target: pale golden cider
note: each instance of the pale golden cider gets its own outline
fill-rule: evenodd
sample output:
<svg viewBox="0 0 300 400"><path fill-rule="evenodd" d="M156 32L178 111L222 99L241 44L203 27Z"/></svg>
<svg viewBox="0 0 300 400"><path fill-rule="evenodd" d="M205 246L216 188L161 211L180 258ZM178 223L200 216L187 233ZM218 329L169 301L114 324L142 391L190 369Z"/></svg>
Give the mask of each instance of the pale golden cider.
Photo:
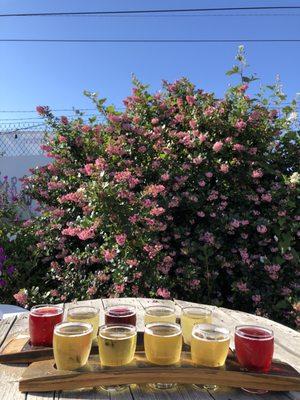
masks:
<svg viewBox="0 0 300 400"><path fill-rule="evenodd" d="M99 354L101 365L106 366L120 366L128 364L133 360L136 348L137 337L136 328L131 325L105 325L101 327L100 326L98 340Z"/></svg>
<svg viewBox="0 0 300 400"><path fill-rule="evenodd" d="M190 345L192 332L194 325L204 323L208 323L208 324L212 323L212 312L204 307L185 307L182 309L181 320L181 324L184 342L185 344Z"/></svg>
<svg viewBox="0 0 300 400"><path fill-rule="evenodd" d="M93 307L81 306L77 306L79 307L73 307L68 310L67 315L67 321L70 322L81 322L90 323L93 327L93 339L96 339L97 337L98 330L99 326L99 311L97 308Z"/></svg>
<svg viewBox="0 0 300 400"><path fill-rule="evenodd" d="M191 357L194 364L199 365L210 367L218 367L223 366L226 360L228 354L230 341L229 332L226 328L219 327L215 325L209 324L204 324L202 325L196 325L193 330L192 334L191 343Z"/></svg>
<svg viewBox="0 0 300 400"><path fill-rule="evenodd" d="M93 329L91 324L72 322L64 322L55 326L53 338L53 349L56 366L58 370L74 370L84 366L87 363L92 344Z"/></svg>
<svg viewBox="0 0 300 400"><path fill-rule="evenodd" d="M154 305L146 308L145 311L144 320L144 324L146 325L150 323L160 322L169 323L175 323L176 321L175 309L172 307L160 305Z"/></svg>
<svg viewBox="0 0 300 400"><path fill-rule="evenodd" d="M144 335L144 344L146 357L148 361L154 364L163 365L171 365L176 363L180 361L181 352L182 348L182 333L180 325L171 323L153 323L146 325Z"/></svg>

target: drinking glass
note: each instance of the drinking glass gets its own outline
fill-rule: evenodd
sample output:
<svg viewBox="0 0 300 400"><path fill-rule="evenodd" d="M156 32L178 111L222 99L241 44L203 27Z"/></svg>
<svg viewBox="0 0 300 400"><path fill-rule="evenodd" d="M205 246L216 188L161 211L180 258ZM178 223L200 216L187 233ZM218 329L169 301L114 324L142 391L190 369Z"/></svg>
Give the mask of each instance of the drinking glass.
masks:
<svg viewBox="0 0 300 400"><path fill-rule="evenodd" d="M160 322L175 323L176 321L175 308L171 306L159 305L153 305L145 308L144 323L146 325L150 323L156 322Z"/></svg>
<svg viewBox="0 0 300 400"><path fill-rule="evenodd" d="M136 326L121 324L117 325L112 325L106 324L99 328L98 344L100 361L102 366L107 366L112 367L125 365L129 363L133 360L136 348L137 336ZM111 386L105 386L100 388L109 391L119 391L125 389L129 385L113 385Z"/></svg>
<svg viewBox="0 0 300 400"><path fill-rule="evenodd" d="M119 305L111 306L107 307L105 311L105 324L123 324L136 326L136 308L134 305L130 305L122 304L123 305Z"/></svg>
<svg viewBox="0 0 300 400"><path fill-rule="evenodd" d="M151 323L146 325L144 335L144 343L146 358L151 363L159 365L172 365L178 363L180 359L182 347L182 331L180 325L173 323L168 323L163 322L159 323ZM176 384L155 383L153 387L161 389L167 389L172 388Z"/></svg>
<svg viewBox="0 0 300 400"><path fill-rule="evenodd" d="M54 326L59 323L63 321L63 308L57 305L38 305L32 307L29 314L29 329L30 339L31 345L36 346L42 346L51 347L53 342L53 338Z"/></svg>
<svg viewBox="0 0 300 400"><path fill-rule="evenodd" d="M191 357L194 364L210 367L222 367L225 363L229 349L230 339L229 330L220 326L209 324L198 324L193 327L191 341ZM195 385L195 386L214 391L219 387L216 385Z"/></svg>
<svg viewBox="0 0 300 400"><path fill-rule="evenodd" d="M184 344L190 345L193 326L197 324L206 324L204 323L211 324L212 322L212 311L206 308L198 306L190 306L182 308L181 321L181 325L183 334Z"/></svg>
<svg viewBox="0 0 300 400"><path fill-rule="evenodd" d="M84 366L87 363L92 344L93 332L93 327L90 323L76 322L64 322L56 325L54 329L53 346L54 355L56 366L58 370L74 370Z"/></svg>
<svg viewBox="0 0 300 400"><path fill-rule="evenodd" d="M93 339L96 339L97 337L98 330L99 326L99 309L96 308L91 306L77 306L70 308L67 313L67 321L72 322L81 322L90 323L93 327Z"/></svg>
<svg viewBox="0 0 300 400"><path fill-rule="evenodd" d="M266 373L270 370L274 349L274 334L272 330L261 326L249 325L243 325L235 327L235 350L238 361L242 368L248 371ZM265 390L254 390L256 389L241 388L248 392L261 394L269 392Z"/></svg>

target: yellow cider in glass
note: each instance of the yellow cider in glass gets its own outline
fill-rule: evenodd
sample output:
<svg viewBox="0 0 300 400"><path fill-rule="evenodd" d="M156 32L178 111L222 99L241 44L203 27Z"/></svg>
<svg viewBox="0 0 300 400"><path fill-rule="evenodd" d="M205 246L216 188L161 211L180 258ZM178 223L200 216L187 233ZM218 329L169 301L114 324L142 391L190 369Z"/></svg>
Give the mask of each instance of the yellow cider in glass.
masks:
<svg viewBox="0 0 300 400"><path fill-rule="evenodd" d="M90 323L93 327L93 339L96 339L97 337L98 330L99 326L99 311L98 309L94 307L84 306L77 306L69 309L67 313L67 321L70 322L81 322Z"/></svg>
<svg viewBox="0 0 300 400"><path fill-rule="evenodd" d="M171 323L153 323L146 325L144 335L144 345L145 349L146 357L148 361L154 364L163 365L171 365L179 362L181 354L182 346L182 333L180 325Z"/></svg>
<svg viewBox="0 0 300 400"><path fill-rule="evenodd" d="M160 322L171 323L175 323L176 321L175 309L173 307L161 305L154 305L146 308L145 311L144 320L144 324L146 325L150 323Z"/></svg>
<svg viewBox="0 0 300 400"><path fill-rule="evenodd" d="M136 348L137 335L135 326L129 325L103 325L99 330L98 342L99 352L100 361L103 366L120 366L125 365L129 363L133 360Z"/></svg>
<svg viewBox="0 0 300 400"><path fill-rule="evenodd" d="M193 330L191 340L191 357L194 364L199 365L210 367L218 367L223 366L226 360L228 354L230 341L229 332L226 328L219 327L215 325L209 324L204 324L200 325L196 325Z"/></svg>
<svg viewBox="0 0 300 400"><path fill-rule="evenodd" d="M55 326L53 338L53 349L57 370L74 370L84 366L87 363L91 348L92 343L93 329L92 324L72 322L64 322Z"/></svg>
<svg viewBox="0 0 300 400"><path fill-rule="evenodd" d="M212 321L212 312L206 308L200 307L185 307L182 309L181 320L181 324L184 342L186 344L190 345L191 341L191 336L193 327L197 324L206 323L210 324Z"/></svg>

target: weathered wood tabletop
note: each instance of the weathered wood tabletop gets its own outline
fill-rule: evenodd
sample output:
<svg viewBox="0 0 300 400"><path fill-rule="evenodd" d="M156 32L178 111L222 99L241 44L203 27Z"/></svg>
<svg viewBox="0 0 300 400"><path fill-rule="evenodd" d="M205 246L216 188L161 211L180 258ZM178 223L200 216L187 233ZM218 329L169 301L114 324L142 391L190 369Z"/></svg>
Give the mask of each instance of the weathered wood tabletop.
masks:
<svg viewBox="0 0 300 400"><path fill-rule="evenodd" d="M179 385L173 389L166 391L151 389L147 386L133 385L121 393L109 394L103 391L65 392L33 393L21 393L18 389L18 381L26 368L26 364L12 365L0 364L0 400L18 400L67 399L132 400L244 400L251 399L256 400L260 399L281 400L300 400L300 392L270 392L262 396L246 393L241 390L224 387L215 392L208 392L195 389L190 385ZM228 327L231 331L231 341L233 337L234 327L240 324L256 324L269 327L274 331L275 339L275 352L274 357L288 363L300 372L300 333L273 321L242 312L211 306L205 306L212 309L214 322ZM139 298L122 299L103 299L77 302L83 305L94 305L100 309L100 323L104 323L104 308L108 305L121 303L134 303L137 308L137 329L142 331L144 327L143 320L144 308L156 302L165 303L174 303L170 300L158 300ZM10 338L17 334L26 333L28 329L28 314L21 314L20 316L0 321L0 352ZM181 307L186 305L193 304L175 299L177 313L179 317ZM65 313L71 304L64 304Z"/></svg>

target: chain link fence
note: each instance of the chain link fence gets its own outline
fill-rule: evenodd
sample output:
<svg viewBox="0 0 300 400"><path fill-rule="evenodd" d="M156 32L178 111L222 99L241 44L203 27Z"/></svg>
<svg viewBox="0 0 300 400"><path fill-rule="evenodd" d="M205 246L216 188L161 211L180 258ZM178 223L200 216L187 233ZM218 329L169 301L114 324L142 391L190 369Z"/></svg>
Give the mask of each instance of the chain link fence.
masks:
<svg viewBox="0 0 300 400"><path fill-rule="evenodd" d="M47 134L46 125L39 123L26 123L8 123L6 124L0 123L0 157L19 156L23 156L42 155L43 151L40 147L44 140L46 132Z"/></svg>

